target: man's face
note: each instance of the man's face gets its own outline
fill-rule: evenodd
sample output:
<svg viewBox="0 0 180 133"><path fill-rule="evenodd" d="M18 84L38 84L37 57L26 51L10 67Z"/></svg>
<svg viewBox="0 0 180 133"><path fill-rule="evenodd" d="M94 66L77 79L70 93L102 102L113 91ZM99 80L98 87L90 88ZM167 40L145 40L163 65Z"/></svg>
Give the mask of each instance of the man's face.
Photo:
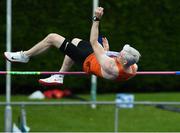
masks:
<svg viewBox="0 0 180 133"><path fill-rule="evenodd" d="M124 66L125 65L127 64L127 62L124 57L125 57L126 52L122 50L121 49L119 56L118 57L119 61L120 59Z"/></svg>
<svg viewBox="0 0 180 133"><path fill-rule="evenodd" d="M124 59L124 57L126 53L122 50L121 49L119 56L120 54L120 57Z"/></svg>

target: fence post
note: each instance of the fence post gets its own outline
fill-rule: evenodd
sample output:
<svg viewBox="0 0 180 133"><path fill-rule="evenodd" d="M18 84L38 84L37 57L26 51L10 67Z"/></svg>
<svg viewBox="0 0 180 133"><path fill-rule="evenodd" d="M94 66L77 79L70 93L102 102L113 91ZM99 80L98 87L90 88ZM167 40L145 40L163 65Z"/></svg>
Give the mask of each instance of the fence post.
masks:
<svg viewBox="0 0 180 133"><path fill-rule="evenodd" d="M114 132L117 133L118 133L119 121L119 108L116 104L115 107L115 113L114 118L115 116L114 121Z"/></svg>

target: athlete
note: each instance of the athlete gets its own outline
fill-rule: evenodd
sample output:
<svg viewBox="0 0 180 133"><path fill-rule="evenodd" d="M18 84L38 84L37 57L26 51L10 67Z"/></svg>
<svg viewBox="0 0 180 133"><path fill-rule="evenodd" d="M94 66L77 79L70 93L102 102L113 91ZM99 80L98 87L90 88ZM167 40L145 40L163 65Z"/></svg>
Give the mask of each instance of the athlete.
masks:
<svg viewBox="0 0 180 133"><path fill-rule="evenodd" d="M93 19L90 36L90 42L88 42L78 38L75 38L70 41L64 37L60 35L55 33L51 33L41 41L27 51L13 52L4 52L5 58L11 62L16 62L27 63L31 57L42 53L48 49L52 46L58 48L61 52L65 54L65 58L61 67L60 72L68 72L71 68L74 63L82 66L82 70L87 73L96 75L96 76L111 80L125 81L135 76L137 71L138 67L136 63L138 62L141 55L136 49L127 44L123 48L120 52L109 51L109 44L107 39L105 38L102 39L102 45L100 45L98 41L99 31L99 24L104 12L102 7L97 7L95 11L95 15ZM63 84L64 75L56 74L44 79L39 79L39 82L44 85L58 85Z"/></svg>

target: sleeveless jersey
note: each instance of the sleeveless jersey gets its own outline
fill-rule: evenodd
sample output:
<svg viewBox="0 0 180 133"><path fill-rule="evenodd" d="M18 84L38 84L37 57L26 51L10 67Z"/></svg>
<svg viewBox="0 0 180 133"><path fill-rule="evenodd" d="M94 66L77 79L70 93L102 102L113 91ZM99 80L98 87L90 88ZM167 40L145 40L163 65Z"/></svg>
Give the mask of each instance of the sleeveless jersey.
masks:
<svg viewBox="0 0 180 133"><path fill-rule="evenodd" d="M91 74L93 74L100 77L104 77L102 76L101 67L99 63L96 58L95 54L93 53L89 55L85 60L83 64L83 70L88 73ZM117 57L119 53L117 52L109 51L105 53L107 54L106 55L112 58L114 58L119 71L118 78L117 76L116 80L121 81L125 81L133 77L133 75L134 77L136 73L135 69L135 65L130 66L132 70L132 73L131 74L124 71L124 69L122 65L123 64L121 64L118 62L116 57Z"/></svg>

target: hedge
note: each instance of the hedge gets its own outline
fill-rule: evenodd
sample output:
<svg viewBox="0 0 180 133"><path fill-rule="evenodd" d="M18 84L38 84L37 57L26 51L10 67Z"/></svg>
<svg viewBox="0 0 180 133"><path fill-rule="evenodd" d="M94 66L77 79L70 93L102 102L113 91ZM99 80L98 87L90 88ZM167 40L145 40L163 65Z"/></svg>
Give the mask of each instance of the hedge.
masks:
<svg viewBox="0 0 180 133"><path fill-rule="evenodd" d="M180 61L178 56L180 45L180 24L179 26L180 18L180 4L179 0L157 0L159 1L151 0L148 1L144 0L126 0L122 1L118 0L100 0L100 4L104 9L104 15L101 21L101 25L100 29L101 33L108 38L111 50L120 51L124 44L130 44L139 50L142 56L138 64L139 66L139 71L147 71L151 70L166 71L175 71L179 69ZM23 1L19 0L13 0L12 43L12 51L26 50L41 40L50 33L58 33L69 39L75 38L76 37L88 40L91 26L92 8L92 0L85 0L81 1L77 0L27 0ZM98 88L99 92L108 92L131 91L135 92L146 91L177 91L179 87L179 77L175 76L136 76L136 77L124 83L115 82L102 79L98 79ZM63 60L64 55L59 52L59 50L53 48L44 54L32 58L32 60L27 64L12 64L12 70L58 71ZM40 87L37 80L45 76L13 76L12 82L13 88L13 92L30 92ZM5 41L6 31L6 0L0 0L0 13L1 17L0 26L0 45L1 59L0 66L1 70L5 70L5 61L2 55L5 50L6 39ZM90 86L90 77L67 76L65 79L65 86L62 88L70 88L77 92L89 92ZM1 86L3 89L5 85L5 76L0 76ZM80 70L80 66L76 66L71 70L76 71ZM1 93L5 91L1 89Z"/></svg>

